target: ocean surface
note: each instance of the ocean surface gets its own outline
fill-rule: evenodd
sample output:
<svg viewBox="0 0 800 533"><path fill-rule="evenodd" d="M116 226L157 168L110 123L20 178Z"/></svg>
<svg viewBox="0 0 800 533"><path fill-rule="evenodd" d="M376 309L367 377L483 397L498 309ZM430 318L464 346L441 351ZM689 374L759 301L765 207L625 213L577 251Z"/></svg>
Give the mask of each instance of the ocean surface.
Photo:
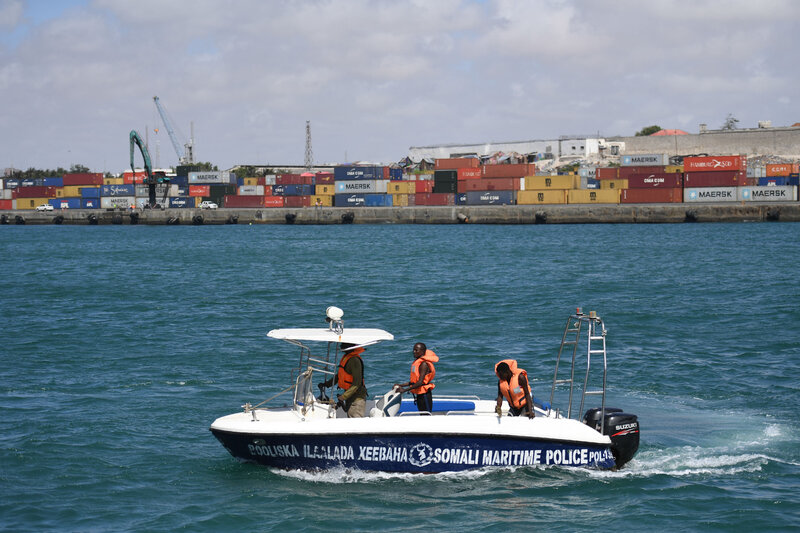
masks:
<svg viewBox="0 0 800 533"><path fill-rule="evenodd" d="M454 225L125 227L0 226L0 531L25 531L495 531L525 528L552 531L797 531L800 524L800 223L740 223L734 224L499 226ZM235 461L207 430L213 419L263 400L285 387L298 355L291 345L264 336L273 327L324 327L324 310L331 304L345 309L345 327L380 327L396 336L364 353L370 395L384 394L394 382L407 380L413 342L425 341L439 356L436 393L495 395L494 362L511 356L530 372L536 397L549 398L554 363L565 320L576 307L595 311L606 321L609 354L608 403L640 416L642 445L633 461L617 472L555 467L509 468L448 475L388 475L350 471L287 473Z"/></svg>

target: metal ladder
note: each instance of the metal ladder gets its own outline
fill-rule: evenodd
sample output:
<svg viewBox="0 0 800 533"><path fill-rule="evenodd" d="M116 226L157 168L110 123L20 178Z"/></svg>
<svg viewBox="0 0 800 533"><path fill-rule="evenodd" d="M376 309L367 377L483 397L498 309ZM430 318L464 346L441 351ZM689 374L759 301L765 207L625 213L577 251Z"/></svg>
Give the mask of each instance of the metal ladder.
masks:
<svg viewBox="0 0 800 533"><path fill-rule="evenodd" d="M605 399L607 368L606 349L606 331L603 321L593 311L586 315L578 308L575 314L569 316L566 323L558 353L553 380L553 385L550 398L550 404L553 405L557 385L569 384L569 392L567 414L567 418L571 418L574 393L576 359L578 348L581 342L581 335L585 330L586 348L586 365L585 376L581 393L581 399L578 411L578 417L582 416L586 396L596 395L601 396L601 409L605 411ZM592 355L599 355L602 354L603 368L602 389L588 390ZM565 379L559 379L560 361L566 346L572 350L569 378Z"/></svg>

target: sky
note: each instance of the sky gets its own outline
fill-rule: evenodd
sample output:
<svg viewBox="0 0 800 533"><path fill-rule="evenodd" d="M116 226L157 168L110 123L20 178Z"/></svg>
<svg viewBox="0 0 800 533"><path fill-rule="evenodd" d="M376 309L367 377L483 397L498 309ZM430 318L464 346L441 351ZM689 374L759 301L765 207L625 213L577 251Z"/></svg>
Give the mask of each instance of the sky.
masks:
<svg viewBox="0 0 800 533"><path fill-rule="evenodd" d="M152 99L157 95L169 114L181 147L194 131L195 159L226 169L240 164L259 165L304 164L306 121L310 121L315 164L358 162L388 163L403 159L411 146L552 139L563 135L628 136L651 124L697 133L701 122L718 129L732 113L740 127L754 127L763 119L781 127L800 122L800 2L793 0L268 0L0 0L0 168L43 169L84 165L97 172L120 172L130 166L129 133L134 129L147 136L153 162L161 167L176 166L178 159Z"/></svg>

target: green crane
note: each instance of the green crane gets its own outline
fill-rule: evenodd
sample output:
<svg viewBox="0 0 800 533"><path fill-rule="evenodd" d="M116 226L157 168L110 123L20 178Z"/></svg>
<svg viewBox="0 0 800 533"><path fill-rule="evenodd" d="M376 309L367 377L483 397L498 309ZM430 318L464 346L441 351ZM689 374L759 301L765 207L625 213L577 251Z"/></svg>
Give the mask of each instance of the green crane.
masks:
<svg viewBox="0 0 800 533"><path fill-rule="evenodd" d="M130 162L131 168L135 177L135 146L138 146L143 158L146 177L145 183L148 185L148 190L149 196L148 207L153 208L157 207L156 198L156 184L166 184L162 201L162 206L165 203L168 191L169 179L165 176L163 172L153 172L149 152L145 144L136 130L131 130L129 135L130 141Z"/></svg>

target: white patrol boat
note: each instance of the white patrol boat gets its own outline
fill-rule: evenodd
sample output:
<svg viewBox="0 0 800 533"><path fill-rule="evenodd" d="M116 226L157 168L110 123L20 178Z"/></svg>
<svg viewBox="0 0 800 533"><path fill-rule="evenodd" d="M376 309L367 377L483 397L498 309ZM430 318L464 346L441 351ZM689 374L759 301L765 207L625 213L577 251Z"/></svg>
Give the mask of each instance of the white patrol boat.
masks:
<svg viewBox="0 0 800 533"><path fill-rule="evenodd" d="M368 400L365 418L349 418L323 390L318 399L314 397L314 380L321 381L336 375L343 343L362 347L393 339L393 335L380 329L344 328L341 309L330 307L327 311L328 328L275 329L269 332L269 337L286 341L300 348L299 366L288 389L258 405L244 404L244 411L217 418L210 427L211 432L233 456L240 460L282 469L319 470L335 468L352 468L369 471L427 473L468 470L498 466L553 465L588 467L607 469L620 468L634 456L639 446L639 424L636 416L605 405L606 363L606 331L602 320L593 312L587 315L578 310L568 318L557 357L550 402L534 399L536 418L499 416L495 412L496 400L481 400L476 397L434 397L432 412L419 413L410 400L402 400L401 394L391 391L383 396ZM602 389L588 389L592 357L603 361L591 375L598 379L602 372ZM265 407L266 403L289 391L292 395L291 401L280 407ZM565 412L552 407L556 389L567 395ZM587 410L581 420L577 419L588 397L597 399L599 405ZM586 371L582 386L576 380L576 359ZM560 370L567 378L559 379L559 364L564 351L571 361ZM312 352L310 343L321 343L322 349ZM581 399L573 417L573 397ZM585 358L579 356L579 344L585 351Z"/></svg>

